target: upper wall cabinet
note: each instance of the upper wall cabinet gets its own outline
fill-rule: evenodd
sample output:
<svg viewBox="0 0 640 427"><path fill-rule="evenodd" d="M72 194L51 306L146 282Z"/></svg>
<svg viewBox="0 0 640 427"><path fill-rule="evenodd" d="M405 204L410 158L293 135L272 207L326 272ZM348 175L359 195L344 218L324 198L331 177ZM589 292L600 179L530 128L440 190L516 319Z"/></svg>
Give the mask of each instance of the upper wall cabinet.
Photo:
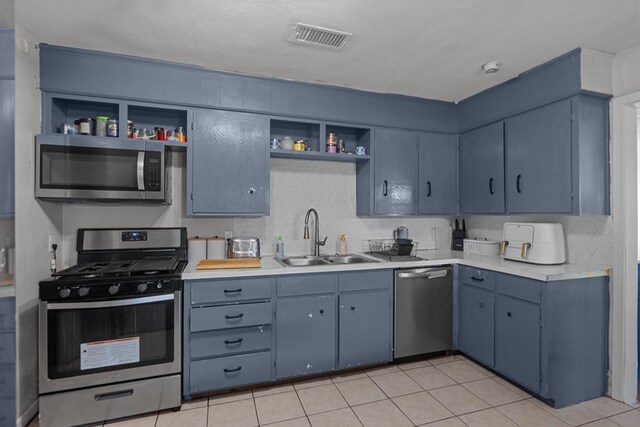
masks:
<svg viewBox="0 0 640 427"><path fill-rule="evenodd" d="M601 215L609 213L609 182L607 126L608 102L605 98L579 95L505 120L505 148L507 213L560 213L584 215Z"/></svg>
<svg viewBox="0 0 640 427"><path fill-rule="evenodd" d="M465 214L505 213L504 176L504 135L503 122L498 122L460 135L459 144L459 157L460 179L459 183L460 213Z"/></svg>
<svg viewBox="0 0 640 427"><path fill-rule="evenodd" d="M417 133L408 131L392 129L386 129L378 128L375 133L374 154L374 213L380 215L407 215L416 213L415 193L416 163L416 153Z"/></svg>
<svg viewBox="0 0 640 427"><path fill-rule="evenodd" d="M188 203L188 213L194 215L227 216L237 215L248 216L268 215L269 211L269 167L268 142L269 138L267 117L253 114L213 110L196 109L194 113L194 126L192 148L188 153L188 192L190 196Z"/></svg>
<svg viewBox="0 0 640 427"><path fill-rule="evenodd" d="M0 217L9 217L15 215L15 135L14 128L15 106L14 53L14 30L0 30L0 155Z"/></svg>
<svg viewBox="0 0 640 427"><path fill-rule="evenodd" d="M418 180L417 184L418 198L418 214L455 214L457 206L456 190L457 186L457 135L440 134L421 132L419 136L418 149Z"/></svg>

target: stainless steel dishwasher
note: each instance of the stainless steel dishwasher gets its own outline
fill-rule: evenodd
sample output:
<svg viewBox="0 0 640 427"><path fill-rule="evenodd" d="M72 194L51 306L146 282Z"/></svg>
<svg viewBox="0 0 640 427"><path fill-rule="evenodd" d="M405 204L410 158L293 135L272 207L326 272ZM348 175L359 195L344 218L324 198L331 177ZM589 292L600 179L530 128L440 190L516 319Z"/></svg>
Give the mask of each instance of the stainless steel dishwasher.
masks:
<svg viewBox="0 0 640 427"><path fill-rule="evenodd" d="M435 268L401 269L395 271L394 284L394 359L422 354L450 350L452 345L452 310L453 290L452 271L451 267Z"/></svg>

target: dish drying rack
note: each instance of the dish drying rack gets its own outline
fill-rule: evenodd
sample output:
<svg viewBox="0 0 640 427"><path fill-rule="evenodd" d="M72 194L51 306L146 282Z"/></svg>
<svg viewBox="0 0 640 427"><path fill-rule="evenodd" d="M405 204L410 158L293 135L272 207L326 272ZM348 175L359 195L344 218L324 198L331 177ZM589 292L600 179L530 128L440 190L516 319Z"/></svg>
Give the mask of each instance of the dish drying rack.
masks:
<svg viewBox="0 0 640 427"><path fill-rule="evenodd" d="M386 256L416 256L419 242L405 239L368 239L370 253L374 254L378 254Z"/></svg>

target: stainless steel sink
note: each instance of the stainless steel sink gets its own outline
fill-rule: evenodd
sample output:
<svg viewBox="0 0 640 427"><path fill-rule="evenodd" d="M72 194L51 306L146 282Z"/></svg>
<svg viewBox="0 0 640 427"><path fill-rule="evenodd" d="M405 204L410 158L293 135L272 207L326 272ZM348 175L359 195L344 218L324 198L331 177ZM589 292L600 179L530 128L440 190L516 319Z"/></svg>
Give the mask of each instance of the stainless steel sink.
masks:
<svg viewBox="0 0 640 427"><path fill-rule="evenodd" d="M335 256L326 256L312 257L306 256L292 257L288 257L280 259L276 259L280 264L289 267L319 266L340 265L345 264L368 263L372 263L379 262L357 255Z"/></svg>

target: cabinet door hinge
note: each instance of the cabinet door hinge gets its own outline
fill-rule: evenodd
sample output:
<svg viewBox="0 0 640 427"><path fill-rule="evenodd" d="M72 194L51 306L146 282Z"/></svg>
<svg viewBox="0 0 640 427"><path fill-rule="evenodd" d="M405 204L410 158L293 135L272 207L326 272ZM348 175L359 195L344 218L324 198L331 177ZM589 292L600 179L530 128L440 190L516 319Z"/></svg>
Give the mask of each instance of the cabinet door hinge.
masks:
<svg viewBox="0 0 640 427"><path fill-rule="evenodd" d="M575 116L572 112L572 114L570 114L570 119L572 123L575 119Z"/></svg>
<svg viewBox="0 0 640 427"><path fill-rule="evenodd" d="M539 323L539 328L542 329L543 325L542 320L540 320Z"/></svg>
<svg viewBox="0 0 640 427"><path fill-rule="evenodd" d="M194 123L192 120L191 124L190 128L191 126L191 130L195 129L194 128Z"/></svg>
<svg viewBox="0 0 640 427"><path fill-rule="evenodd" d="M193 201L194 200L194 196L192 192L190 195L190 199Z"/></svg>

